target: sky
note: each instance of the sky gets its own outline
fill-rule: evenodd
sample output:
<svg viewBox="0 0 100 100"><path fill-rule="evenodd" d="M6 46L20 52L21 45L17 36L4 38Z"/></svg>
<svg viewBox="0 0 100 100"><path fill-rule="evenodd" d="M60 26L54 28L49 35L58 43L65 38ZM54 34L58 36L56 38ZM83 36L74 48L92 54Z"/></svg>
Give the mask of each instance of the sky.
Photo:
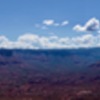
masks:
<svg viewBox="0 0 100 100"><path fill-rule="evenodd" d="M100 46L100 41L99 43L100 37L100 15L99 11L100 7L100 0L0 0L0 48L27 48L36 49L41 48L45 49L52 48L73 48L86 47L84 48L91 47L96 47Z"/></svg>

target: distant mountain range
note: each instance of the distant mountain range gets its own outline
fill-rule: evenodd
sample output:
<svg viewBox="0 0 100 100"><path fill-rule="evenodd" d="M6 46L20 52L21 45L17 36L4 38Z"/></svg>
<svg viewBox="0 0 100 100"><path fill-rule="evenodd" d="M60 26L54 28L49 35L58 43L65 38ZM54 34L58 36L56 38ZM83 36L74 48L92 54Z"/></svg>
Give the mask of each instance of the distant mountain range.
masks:
<svg viewBox="0 0 100 100"><path fill-rule="evenodd" d="M10 96L29 95L35 95L36 97L35 91L37 91L36 93L42 98L40 94L43 93L42 95L44 95L44 90L48 92L47 95L51 93L49 92L53 90L54 92L57 86L58 90L57 91L61 92L60 89L61 87L64 92L65 90L65 86L68 91L75 88L76 87L77 88L76 91L80 88L87 88L92 91L97 91L95 92L100 93L99 88L98 89L100 82L100 48L92 48L90 49L77 49L49 50L19 50L15 49L11 50L4 49L0 49L0 96ZM50 90L49 86L50 87L54 89ZM41 99L34 99L37 100L43 100ZM95 89L92 88L94 87ZM52 99L47 99L50 100Z"/></svg>

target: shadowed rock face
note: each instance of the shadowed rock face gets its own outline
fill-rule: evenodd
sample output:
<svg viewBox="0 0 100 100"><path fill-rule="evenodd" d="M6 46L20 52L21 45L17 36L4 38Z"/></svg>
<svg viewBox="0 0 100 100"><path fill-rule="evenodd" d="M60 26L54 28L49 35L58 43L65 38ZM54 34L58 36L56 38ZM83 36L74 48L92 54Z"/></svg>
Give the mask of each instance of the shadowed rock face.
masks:
<svg viewBox="0 0 100 100"><path fill-rule="evenodd" d="M3 50L5 49L0 50L0 100L30 100L28 99L37 100L100 100L100 51L99 47L94 49L88 49L68 50Z"/></svg>
<svg viewBox="0 0 100 100"><path fill-rule="evenodd" d="M89 66L89 67L94 68L100 68L100 62L96 62L94 63Z"/></svg>
<svg viewBox="0 0 100 100"><path fill-rule="evenodd" d="M11 50L2 49L1 48L0 53L1 56L10 57L13 55L13 51Z"/></svg>

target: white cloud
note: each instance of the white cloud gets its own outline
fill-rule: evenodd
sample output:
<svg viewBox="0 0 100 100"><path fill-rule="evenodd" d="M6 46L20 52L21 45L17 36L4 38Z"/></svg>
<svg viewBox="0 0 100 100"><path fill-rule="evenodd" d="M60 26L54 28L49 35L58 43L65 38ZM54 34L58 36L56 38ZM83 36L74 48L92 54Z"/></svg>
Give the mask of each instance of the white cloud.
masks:
<svg viewBox="0 0 100 100"><path fill-rule="evenodd" d="M34 34L29 33L25 34L21 36L19 36L18 41L25 42L36 42L38 40L39 36L35 34Z"/></svg>
<svg viewBox="0 0 100 100"><path fill-rule="evenodd" d="M56 22L55 21L51 19L52 20L48 19L46 20L44 20L43 23L44 25L51 26L49 25L54 26L65 26L69 24L70 23L66 20L60 23Z"/></svg>
<svg viewBox="0 0 100 100"><path fill-rule="evenodd" d="M0 44L5 41L9 41L8 40L5 36L1 35L0 36Z"/></svg>
<svg viewBox="0 0 100 100"><path fill-rule="evenodd" d="M54 24L54 20L50 19L46 19L48 20L44 20L43 23L45 25L49 26Z"/></svg>
<svg viewBox="0 0 100 100"><path fill-rule="evenodd" d="M95 36L92 34L88 34L80 36L72 37L73 38L67 37L59 37L55 35L47 36L41 36L34 34L29 33L19 36L17 40L15 41L10 41L7 37L3 36L0 36L0 48L15 49L17 48L22 49L53 49L57 48L55 49L68 48L66 49L71 48L83 48L96 47L100 47L100 34L95 35Z"/></svg>
<svg viewBox="0 0 100 100"><path fill-rule="evenodd" d="M63 21L61 24L61 26L65 26L69 24L69 22L67 21Z"/></svg>
<svg viewBox="0 0 100 100"><path fill-rule="evenodd" d="M43 22L39 24L37 24L33 25L37 28L39 28L45 30L49 28L50 26L55 27L62 27L68 25L69 23L67 20L60 22L59 23L52 19L46 19L44 20L43 21Z"/></svg>
<svg viewBox="0 0 100 100"><path fill-rule="evenodd" d="M49 28L47 26L43 25L35 24L35 27L43 30L47 30Z"/></svg>
<svg viewBox="0 0 100 100"><path fill-rule="evenodd" d="M79 25L77 25L72 29L78 32L82 32L86 31L85 28Z"/></svg>
<svg viewBox="0 0 100 100"><path fill-rule="evenodd" d="M98 19L94 18L90 19L84 26L78 25L74 26L73 30L80 32L89 32L98 31L100 28L100 21Z"/></svg>

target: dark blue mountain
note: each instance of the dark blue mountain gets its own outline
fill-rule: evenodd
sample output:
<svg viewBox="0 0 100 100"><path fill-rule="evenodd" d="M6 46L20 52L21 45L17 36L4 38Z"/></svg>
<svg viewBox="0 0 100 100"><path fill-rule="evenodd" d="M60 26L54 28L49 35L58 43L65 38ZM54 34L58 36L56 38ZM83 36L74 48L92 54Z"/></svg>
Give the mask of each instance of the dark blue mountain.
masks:
<svg viewBox="0 0 100 100"><path fill-rule="evenodd" d="M72 99L69 100L100 100L100 85L100 48L82 49L83 48L79 49L74 49L44 50L25 50L11 49L13 50L1 49L0 52L0 98L3 97L15 97L19 99L20 100L22 100L20 96L24 96L26 99L27 95L36 100L66 100L61 98L65 97L64 96L68 99L71 96ZM8 100L15 100L10 98L11 99L5 98ZM81 94L80 96L78 95Z"/></svg>

